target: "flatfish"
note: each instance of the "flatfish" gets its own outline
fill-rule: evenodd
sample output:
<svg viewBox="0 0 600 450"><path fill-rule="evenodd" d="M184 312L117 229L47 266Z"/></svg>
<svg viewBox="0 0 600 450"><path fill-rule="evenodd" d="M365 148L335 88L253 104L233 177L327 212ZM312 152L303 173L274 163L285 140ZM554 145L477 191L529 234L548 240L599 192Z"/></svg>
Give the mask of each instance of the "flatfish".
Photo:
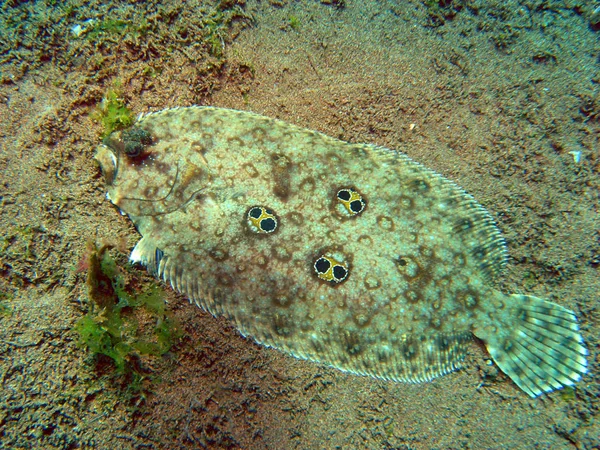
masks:
<svg viewBox="0 0 600 450"><path fill-rule="evenodd" d="M168 109L140 116L131 128L110 134L96 152L108 189L108 199L132 220L142 237L131 253L131 261L138 262L212 315L227 317L243 335L296 357L326 364L351 373L404 382L426 382L460 367L473 335L484 342L494 362L524 391L532 397L576 383L587 370L586 352L574 312L554 303L528 295L502 293L494 288L494 280L506 265L506 244L488 212L457 185L397 151L366 144L352 144L254 113L218 108L197 106Z"/></svg>

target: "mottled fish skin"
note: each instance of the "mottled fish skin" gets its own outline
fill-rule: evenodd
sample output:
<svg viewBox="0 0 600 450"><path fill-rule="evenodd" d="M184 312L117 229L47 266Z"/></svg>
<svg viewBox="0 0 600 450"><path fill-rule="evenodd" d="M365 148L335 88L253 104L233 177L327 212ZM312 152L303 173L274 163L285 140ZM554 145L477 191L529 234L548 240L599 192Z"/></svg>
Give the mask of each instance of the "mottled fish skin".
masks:
<svg viewBox="0 0 600 450"><path fill-rule="evenodd" d="M108 198L132 219L142 237L130 256L211 313L229 318L242 334L297 357L324 363L345 371L390 380L416 382L426 381L459 368L472 335L483 340L497 365L532 397L577 382L587 370L586 353L574 313L556 304L530 296L503 294L493 288L493 281L506 263L505 243L489 214L457 185L398 152L370 145L352 144L273 119L246 112L210 107L190 107L164 110L140 117L131 129L111 134L96 152L108 185Z"/></svg>

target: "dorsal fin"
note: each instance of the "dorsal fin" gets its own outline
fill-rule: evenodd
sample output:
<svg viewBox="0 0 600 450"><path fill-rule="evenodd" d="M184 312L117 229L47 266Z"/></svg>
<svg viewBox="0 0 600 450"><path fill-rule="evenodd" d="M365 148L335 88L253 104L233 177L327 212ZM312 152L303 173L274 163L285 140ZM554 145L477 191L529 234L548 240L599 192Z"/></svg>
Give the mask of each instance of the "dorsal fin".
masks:
<svg viewBox="0 0 600 450"><path fill-rule="evenodd" d="M372 145L365 144L360 146L377 159L389 165L400 164L418 177L424 177L430 182L434 183L440 193L444 194L447 198L452 200L453 217L455 221L454 233L469 233L473 239L468 250L473 257L479 261L480 268L487 279L494 280L502 271L506 265L508 254L506 244L502 235L490 213L471 196L455 183L432 170L413 160L402 152Z"/></svg>

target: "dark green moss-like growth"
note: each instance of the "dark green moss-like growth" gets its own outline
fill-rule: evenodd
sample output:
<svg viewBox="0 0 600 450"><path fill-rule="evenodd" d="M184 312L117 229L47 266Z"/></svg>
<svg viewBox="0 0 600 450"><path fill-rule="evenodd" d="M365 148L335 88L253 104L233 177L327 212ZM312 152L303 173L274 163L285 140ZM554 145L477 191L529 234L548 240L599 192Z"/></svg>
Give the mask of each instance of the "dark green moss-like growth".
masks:
<svg viewBox="0 0 600 450"><path fill-rule="evenodd" d="M434 28L442 26L447 22L453 20L456 15L463 9L463 0L424 0L424 4L427 10L428 17L426 26Z"/></svg>

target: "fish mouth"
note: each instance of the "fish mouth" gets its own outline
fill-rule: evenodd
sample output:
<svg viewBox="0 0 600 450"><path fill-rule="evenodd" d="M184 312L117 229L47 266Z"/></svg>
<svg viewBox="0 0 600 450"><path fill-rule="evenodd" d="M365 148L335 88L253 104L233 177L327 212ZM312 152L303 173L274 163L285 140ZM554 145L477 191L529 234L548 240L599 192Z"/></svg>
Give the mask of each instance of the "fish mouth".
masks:
<svg viewBox="0 0 600 450"><path fill-rule="evenodd" d="M97 149L94 159L99 163L103 176L107 185L112 185L116 177L117 173L118 165L118 161L116 156L112 150L104 144L100 144Z"/></svg>

